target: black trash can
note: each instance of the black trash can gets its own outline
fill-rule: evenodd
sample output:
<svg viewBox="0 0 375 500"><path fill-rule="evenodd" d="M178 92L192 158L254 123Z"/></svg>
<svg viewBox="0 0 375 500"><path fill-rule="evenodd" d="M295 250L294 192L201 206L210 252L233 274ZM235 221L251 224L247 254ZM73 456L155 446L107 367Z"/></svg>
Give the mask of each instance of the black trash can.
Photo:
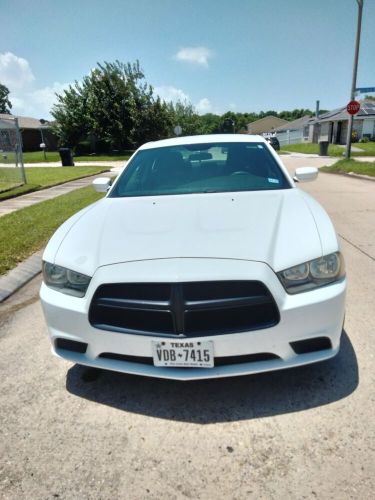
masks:
<svg viewBox="0 0 375 500"><path fill-rule="evenodd" d="M328 156L328 150L329 142L327 141L323 141L319 142L320 149L319 150L319 155L322 156Z"/></svg>
<svg viewBox="0 0 375 500"><path fill-rule="evenodd" d="M62 166L74 166L72 150L69 148L60 148L59 151L62 164Z"/></svg>

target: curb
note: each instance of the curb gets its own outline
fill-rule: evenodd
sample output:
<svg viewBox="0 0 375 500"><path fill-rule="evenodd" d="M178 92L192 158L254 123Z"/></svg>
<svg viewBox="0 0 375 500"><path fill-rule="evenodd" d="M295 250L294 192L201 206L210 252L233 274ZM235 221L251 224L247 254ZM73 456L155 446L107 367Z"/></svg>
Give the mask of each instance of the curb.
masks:
<svg viewBox="0 0 375 500"><path fill-rule="evenodd" d="M354 173L350 173L335 171L321 171L321 173L325 173L330 174L343 176L351 178L355 178L359 179L364 180L375 182L375 177L364 175Z"/></svg>
<svg viewBox="0 0 375 500"><path fill-rule="evenodd" d="M38 274L42 271L42 256L44 249L42 249L35 253L24 261L19 264L0 279L0 304L4 301L27 283Z"/></svg>

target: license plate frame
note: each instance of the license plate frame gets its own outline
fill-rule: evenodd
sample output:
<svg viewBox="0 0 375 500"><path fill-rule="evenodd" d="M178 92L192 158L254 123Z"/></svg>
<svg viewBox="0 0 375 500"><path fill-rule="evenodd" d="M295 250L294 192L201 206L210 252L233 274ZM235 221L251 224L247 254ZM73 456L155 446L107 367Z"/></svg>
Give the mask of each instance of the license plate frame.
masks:
<svg viewBox="0 0 375 500"><path fill-rule="evenodd" d="M214 345L213 341L167 340L162 341L152 341L152 350L154 366L160 367L193 368L214 368Z"/></svg>

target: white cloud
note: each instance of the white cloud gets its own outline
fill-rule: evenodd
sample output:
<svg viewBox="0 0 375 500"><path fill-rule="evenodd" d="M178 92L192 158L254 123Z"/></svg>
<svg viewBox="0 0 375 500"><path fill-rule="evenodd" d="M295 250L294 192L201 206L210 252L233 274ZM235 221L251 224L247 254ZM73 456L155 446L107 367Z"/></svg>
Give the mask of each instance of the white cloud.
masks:
<svg viewBox="0 0 375 500"><path fill-rule="evenodd" d="M190 101L189 96L181 89L171 86L160 86L154 88L155 93L160 96L161 99L166 102L171 102L175 103L179 101L181 102Z"/></svg>
<svg viewBox="0 0 375 500"><path fill-rule="evenodd" d="M194 64L202 66L208 67L208 61L212 56L212 51L205 47L186 47L180 49L175 56L177 60Z"/></svg>
<svg viewBox="0 0 375 500"><path fill-rule="evenodd" d="M195 108L198 114L203 114L207 113L212 112L212 105L208 98L201 98L195 106Z"/></svg>
<svg viewBox="0 0 375 500"><path fill-rule="evenodd" d="M10 99L12 106L11 112L16 115L27 116L31 116L37 118L51 118L50 112L53 105L56 101L55 93L60 93L68 87L68 83L55 82L51 85L40 88L35 84L35 77L27 60L10 52L0 53L0 82L7 86L10 91L9 99Z"/></svg>
<svg viewBox="0 0 375 500"><path fill-rule="evenodd" d="M154 88L155 93L165 102L174 102L172 103L181 102L191 102L191 99L189 95L181 89L171 86L165 85L167 86L159 86ZM213 108L212 104L208 98L204 97L199 100L194 106L195 110L198 114L203 114L211 112L216 112Z"/></svg>
<svg viewBox="0 0 375 500"><path fill-rule="evenodd" d="M11 90L16 89L21 89L34 81L35 79L29 64L27 60L21 57L19 57L10 52L0 53L0 81Z"/></svg>
<svg viewBox="0 0 375 500"><path fill-rule="evenodd" d="M54 82L51 86L47 86L33 91L24 92L21 94L10 94L10 98L12 105L12 114L31 116L38 118L51 118L50 112L53 106L57 101L55 93L61 94L63 90L67 88L70 84L64 83Z"/></svg>

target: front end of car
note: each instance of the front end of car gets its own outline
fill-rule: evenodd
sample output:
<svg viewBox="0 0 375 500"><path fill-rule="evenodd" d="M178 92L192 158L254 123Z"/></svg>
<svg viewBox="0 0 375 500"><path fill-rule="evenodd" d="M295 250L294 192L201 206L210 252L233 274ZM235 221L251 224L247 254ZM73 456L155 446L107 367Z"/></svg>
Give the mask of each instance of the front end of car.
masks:
<svg viewBox="0 0 375 500"><path fill-rule="evenodd" d="M325 360L337 355L344 320L346 282L342 257L338 252L276 273L267 263L232 259L169 258L120 263L98 267L91 278L52 264L44 263L44 282L41 289L41 299L54 354L75 363L132 374L179 380L201 379L242 375L294 367Z"/></svg>
<svg viewBox="0 0 375 500"><path fill-rule="evenodd" d="M75 363L132 374L179 380L203 379L241 375L295 367L328 359L338 354L344 318L346 282L344 264L335 230L328 216L320 205L296 186L278 157L261 137L253 136L219 135L175 138L143 145L110 189L104 199L76 214L59 228L46 247L43 267L44 279L40 295L54 354ZM301 182L317 177L316 169L301 168L295 176ZM97 188L104 192L108 189L110 179L101 179Z"/></svg>

